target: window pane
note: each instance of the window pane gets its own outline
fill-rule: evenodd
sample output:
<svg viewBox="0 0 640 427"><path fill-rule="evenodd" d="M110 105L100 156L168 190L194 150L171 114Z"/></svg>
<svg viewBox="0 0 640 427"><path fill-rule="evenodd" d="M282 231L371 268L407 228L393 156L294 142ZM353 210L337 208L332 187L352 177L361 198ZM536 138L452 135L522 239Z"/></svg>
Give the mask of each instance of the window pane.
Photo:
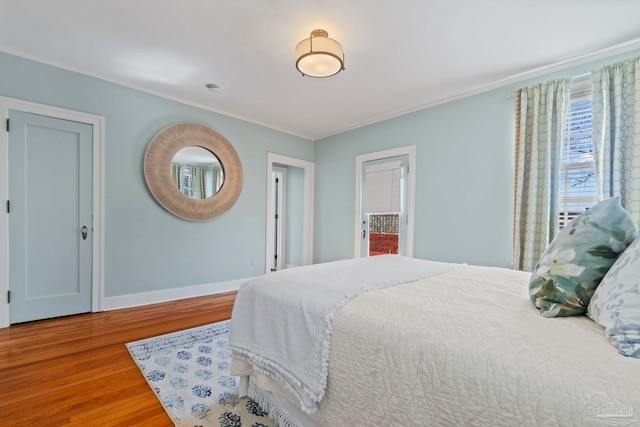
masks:
<svg viewBox="0 0 640 427"><path fill-rule="evenodd" d="M591 82L587 81L572 85L570 96L571 101L567 117L563 142L563 155L561 165L559 200L560 213L559 218L559 224L560 230L573 219L597 203L595 175L595 165L593 155L592 130L592 107Z"/></svg>

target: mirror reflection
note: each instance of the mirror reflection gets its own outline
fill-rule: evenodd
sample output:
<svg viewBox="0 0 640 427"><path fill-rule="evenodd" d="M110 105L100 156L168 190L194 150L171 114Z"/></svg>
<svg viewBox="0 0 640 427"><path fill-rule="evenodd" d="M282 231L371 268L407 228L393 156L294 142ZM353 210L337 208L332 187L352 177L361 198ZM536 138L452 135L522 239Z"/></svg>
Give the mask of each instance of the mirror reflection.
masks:
<svg viewBox="0 0 640 427"><path fill-rule="evenodd" d="M224 181L224 173L222 165L217 157L210 151L198 146L188 146L181 149L174 155L171 165L171 171L173 182L180 191L188 197L195 199L206 199L216 194L220 189Z"/></svg>

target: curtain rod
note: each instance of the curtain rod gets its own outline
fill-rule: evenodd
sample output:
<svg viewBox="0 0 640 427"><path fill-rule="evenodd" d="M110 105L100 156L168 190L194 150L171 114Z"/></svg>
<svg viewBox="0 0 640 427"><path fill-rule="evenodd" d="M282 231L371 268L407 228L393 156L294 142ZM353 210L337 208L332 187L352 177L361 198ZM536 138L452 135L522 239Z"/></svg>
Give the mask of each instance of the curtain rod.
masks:
<svg viewBox="0 0 640 427"><path fill-rule="evenodd" d="M586 73L571 77L571 79L572 83L576 81L580 81L585 80L590 77L592 73L588 72L589 73ZM517 90L513 91L506 94L505 98L511 98L516 96L517 92Z"/></svg>

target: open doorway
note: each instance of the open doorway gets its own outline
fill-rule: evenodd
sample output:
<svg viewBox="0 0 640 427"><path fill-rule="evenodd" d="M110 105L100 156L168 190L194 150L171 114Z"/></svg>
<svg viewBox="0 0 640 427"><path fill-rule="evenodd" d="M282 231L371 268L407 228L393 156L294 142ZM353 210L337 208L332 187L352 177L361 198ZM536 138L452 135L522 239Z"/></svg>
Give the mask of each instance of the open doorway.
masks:
<svg viewBox="0 0 640 427"><path fill-rule="evenodd" d="M364 257L382 254L397 254L413 257L413 248L415 165L415 145L356 156L356 204L355 227L355 257Z"/></svg>
<svg viewBox="0 0 640 427"><path fill-rule="evenodd" d="M266 245L266 273L292 267L311 264L313 260L313 201L314 163L273 153L268 153L267 176L267 210Z"/></svg>
<svg viewBox="0 0 640 427"><path fill-rule="evenodd" d="M270 267L271 271L303 265L304 215L304 169L295 166L274 164L272 175L272 202L271 221L273 225L273 240L268 243L273 249L273 255Z"/></svg>
<svg viewBox="0 0 640 427"><path fill-rule="evenodd" d="M361 256L365 257L386 254L395 254L406 255L407 223L408 223L407 202L408 155L363 161L362 176L362 233Z"/></svg>

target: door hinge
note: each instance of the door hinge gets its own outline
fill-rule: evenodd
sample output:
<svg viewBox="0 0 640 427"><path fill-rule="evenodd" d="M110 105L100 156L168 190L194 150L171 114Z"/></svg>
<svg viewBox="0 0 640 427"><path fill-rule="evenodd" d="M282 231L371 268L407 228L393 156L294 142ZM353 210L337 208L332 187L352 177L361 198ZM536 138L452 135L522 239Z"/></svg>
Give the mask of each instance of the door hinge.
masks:
<svg viewBox="0 0 640 427"><path fill-rule="evenodd" d="M7 303L10 303L11 301L10 295L10 291L11 290L7 291Z"/></svg>
<svg viewBox="0 0 640 427"><path fill-rule="evenodd" d="M11 201L7 200L6 209L8 214L9 212L10 214L10 202Z"/></svg>
<svg viewBox="0 0 640 427"><path fill-rule="evenodd" d="M6 120L6 131L9 132L10 130L10 120L8 117Z"/></svg>

